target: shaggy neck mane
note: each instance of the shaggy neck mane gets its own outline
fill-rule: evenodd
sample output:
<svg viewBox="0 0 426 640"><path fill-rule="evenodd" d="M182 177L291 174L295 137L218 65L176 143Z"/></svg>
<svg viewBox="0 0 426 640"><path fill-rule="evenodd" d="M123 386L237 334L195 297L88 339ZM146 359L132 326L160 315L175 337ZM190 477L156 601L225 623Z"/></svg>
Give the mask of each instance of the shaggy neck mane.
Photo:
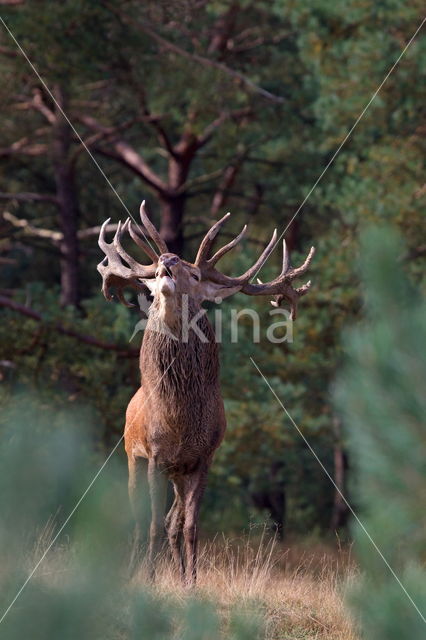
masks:
<svg viewBox="0 0 426 640"><path fill-rule="evenodd" d="M152 393L160 393L163 398L172 398L175 403L177 398L184 402L200 401L209 386L218 384L219 371L218 348L213 330L205 313L198 319L197 324L205 339L201 337L190 327L186 333L182 331L183 320L182 305L179 301L155 298L151 307L141 350L141 366L142 384L152 389ZM188 323L200 310L200 306L189 297L188 302Z"/></svg>

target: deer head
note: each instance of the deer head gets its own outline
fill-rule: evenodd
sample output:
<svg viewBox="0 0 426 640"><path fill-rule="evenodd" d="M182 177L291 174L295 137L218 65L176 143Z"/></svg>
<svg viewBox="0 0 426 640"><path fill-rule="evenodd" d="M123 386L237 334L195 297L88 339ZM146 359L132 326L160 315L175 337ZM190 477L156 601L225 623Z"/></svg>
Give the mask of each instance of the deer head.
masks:
<svg viewBox="0 0 426 640"><path fill-rule="evenodd" d="M166 244L148 217L145 210L145 200L140 207L141 221L147 233L156 246L155 249L140 237L129 218L123 225L119 223L112 243L107 243L105 239L105 229L109 219L102 225L99 238L99 245L106 256L97 267L103 279L102 291L107 299L111 299L110 288L115 287L120 301L131 307L122 294L123 287L130 286L138 290L147 287L155 298L174 304L185 294L199 305L205 300L223 299L239 291L251 295L274 295L273 306L279 306L284 299L290 302L293 318L295 318L298 298L306 293L310 286L310 282L299 288L294 289L291 285L293 279L303 274L308 268L314 253L313 246L301 267L294 269L290 267L285 241L283 243L283 264L281 274L269 283L252 284L250 281L262 267L275 246L277 234L275 230L270 241L256 262L243 275L230 278L216 269L217 262L240 242L246 231L246 225L237 237L209 257L214 240L219 231L230 215L229 212L210 228L200 245L194 263L187 262L175 254L169 252ZM153 262L149 265L141 265L122 248L121 238L126 231Z"/></svg>

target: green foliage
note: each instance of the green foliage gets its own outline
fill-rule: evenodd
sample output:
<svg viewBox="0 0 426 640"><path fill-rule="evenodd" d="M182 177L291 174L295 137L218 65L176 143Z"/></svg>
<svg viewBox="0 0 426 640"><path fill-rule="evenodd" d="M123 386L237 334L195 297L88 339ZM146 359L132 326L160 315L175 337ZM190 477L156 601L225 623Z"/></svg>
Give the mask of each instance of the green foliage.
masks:
<svg viewBox="0 0 426 640"><path fill-rule="evenodd" d="M161 595L141 580L128 582L131 520L127 502L124 465L111 458L85 493L102 463L101 457L93 458L90 439L96 423L82 408L55 410L29 394L13 397L6 403L2 421L2 439L0 451L0 506L2 517L0 525L1 570L0 577L0 617L1 619L29 575L38 567L0 624L2 640L16 640L31 636L35 640L73 639L77 637L83 640L171 640L177 636L185 640L259 640L262 621L249 612L229 611L230 621L226 621L213 603L193 597L181 598Z"/></svg>
<svg viewBox="0 0 426 640"><path fill-rule="evenodd" d="M189 126L197 134L224 112L247 108L247 117L226 119L198 154L191 167L184 219L184 256L193 259L223 170L244 157L223 205L234 213L228 231L237 233L248 220L250 242L220 264L228 275L244 271L276 225L281 233L421 21L421 2L340 0L240 2L228 46L222 52L208 53L209 42L219 20L235 2L136 2L124 0L110 4L73 1L54 3L43 1L4 8L4 18L51 89L58 83L67 91L67 114L86 140L92 137L79 118L90 114L105 126L126 125L119 133L161 177L167 176L167 155L143 109L159 117L173 144ZM424 136L422 130L425 39L416 39L286 233L294 264L298 264L312 243L318 249L309 274L313 289L301 303L293 344L271 345L265 338L253 345L249 323L244 321L237 345L226 338L222 346L222 379L229 426L227 437L216 458L206 498L203 522L212 529L238 528L271 518L263 495L287 497L286 525L289 530L303 531L329 527L334 491L254 370L249 357L255 358L329 470L333 471L334 413L328 390L342 358L341 329L360 318L359 255L358 235L364 226L384 220L401 231L407 246L409 278L421 281ZM101 299L96 264L101 259L94 237L81 241L80 272L83 294L82 311L57 309L60 267L57 247L1 221L10 237L0 240L0 250L9 260L1 266L1 288L43 315L43 324L4 309L0 326L0 374L5 383L4 398L17 389L35 391L44 402L69 407L90 405L96 416L94 451L115 443L121 435L125 406L138 384L138 361L90 346L53 330L57 320L83 334L127 347L139 315ZM27 107L40 85L24 58L0 54L0 110L3 124L0 150L27 136L48 150L52 134L41 112ZM115 222L126 214L93 162L75 138L72 148L81 230L97 225L110 216ZM0 178L4 192L54 193L55 187L50 151L35 156L33 152L1 157ZM160 202L149 186L128 169L96 152L108 142L101 140L92 144L96 159L131 212L136 212L144 195L158 223ZM3 209L43 229L58 230L57 209L49 202L18 202L10 199ZM241 73L261 87L284 98L283 103L272 103L217 66L205 66L160 44L139 27L146 26L172 44ZM236 296L234 306L255 308L262 315L262 327L269 326L268 302ZM275 277L280 267L277 249L264 269L263 279ZM0 30L2 47L14 49L8 34Z"/></svg>
<svg viewBox="0 0 426 640"><path fill-rule="evenodd" d="M47 291L37 284L27 288L26 299L30 299L34 310L43 313L42 323L21 316L12 311L2 311L3 320L0 326L0 359L13 365L4 369L4 380L7 384L3 390L5 398L17 389L26 390L39 396L46 404L61 405L72 410L74 406L91 405L98 420L97 443L116 441L122 432L125 407L138 384L138 363L136 357L124 357L119 353L92 346L57 332L56 322L84 336L93 336L101 342L123 346L123 352L131 347L136 348L141 337L135 337L131 345L128 341L133 331L133 319L119 304L107 305L100 295L86 300L83 304L85 316L69 307L65 312L58 307L56 290ZM26 298L19 296L18 300L24 303Z"/></svg>
<svg viewBox="0 0 426 640"><path fill-rule="evenodd" d="M358 555L365 574L362 587L357 591L355 602L367 637L373 640L407 637L414 639L424 637L424 620L411 602L410 597L424 616L426 612L426 576L424 565L426 550L424 502L426 498L426 452L424 426L426 407L424 391L426 334L424 322L426 304L419 291L412 286L404 273L402 260L405 250L397 235L383 226L365 233L361 265L365 295L366 321L347 337L348 362L337 392L338 403L345 416L354 468L353 475L353 503L359 507L360 519L402 584L398 583L360 526L354 527Z"/></svg>

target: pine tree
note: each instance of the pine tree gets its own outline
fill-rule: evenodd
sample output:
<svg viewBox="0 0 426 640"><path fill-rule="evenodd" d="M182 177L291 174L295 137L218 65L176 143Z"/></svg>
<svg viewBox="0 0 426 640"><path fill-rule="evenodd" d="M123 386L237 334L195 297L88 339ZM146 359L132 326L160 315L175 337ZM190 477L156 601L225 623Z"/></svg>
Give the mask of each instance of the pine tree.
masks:
<svg viewBox="0 0 426 640"><path fill-rule="evenodd" d="M404 274L404 262L408 258L395 233L385 228L375 228L364 235L361 266L365 291L365 310L367 318L359 328L351 333L347 340L348 362L345 372L337 388L338 403L345 417L354 468L352 477L353 497L362 523L386 560L380 557L360 524L353 527L359 558L364 575L361 586L354 595L354 602L367 638L371 640L388 640L406 638L413 640L424 638L426 609L426 572L424 568L426 553L426 444L424 421L426 402L423 385L426 378L426 330L424 322L426 304Z"/></svg>

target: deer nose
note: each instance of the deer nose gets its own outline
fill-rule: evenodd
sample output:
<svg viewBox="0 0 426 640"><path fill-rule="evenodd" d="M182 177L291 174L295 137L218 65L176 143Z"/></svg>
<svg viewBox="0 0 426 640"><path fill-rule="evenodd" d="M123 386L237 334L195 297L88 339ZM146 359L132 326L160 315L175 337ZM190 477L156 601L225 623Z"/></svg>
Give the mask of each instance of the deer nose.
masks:
<svg viewBox="0 0 426 640"><path fill-rule="evenodd" d="M179 258L176 256L170 256L164 255L166 256L160 256L159 261L159 262L167 268L171 267L175 265L179 262Z"/></svg>

